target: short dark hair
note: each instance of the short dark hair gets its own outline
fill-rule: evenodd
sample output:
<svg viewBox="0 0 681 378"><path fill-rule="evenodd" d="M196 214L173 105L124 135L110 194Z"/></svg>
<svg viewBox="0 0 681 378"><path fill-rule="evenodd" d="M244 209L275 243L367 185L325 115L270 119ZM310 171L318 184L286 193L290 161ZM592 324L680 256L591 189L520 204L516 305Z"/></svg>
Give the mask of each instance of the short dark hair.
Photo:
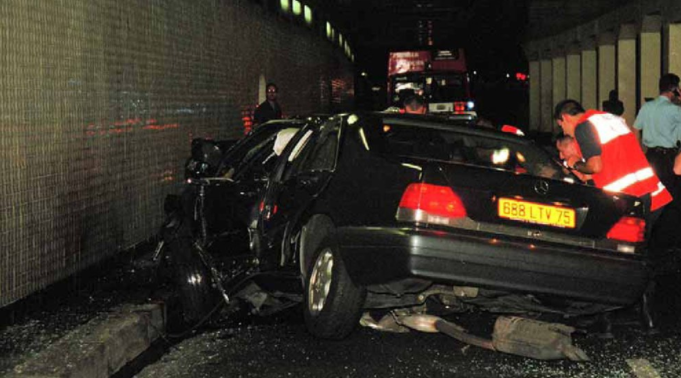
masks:
<svg viewBox="0 0 681 378"><path fill-rule="evenodd" d="M562 115L566 114L574 116L586 112L582 106L577 100L567 99L560 102L555 106L554 115L554 119L558 120L562 119Z"/></svg>
<svg viewBox="0 0 681 378"><path fill-rule="evenodd" d="M561 132L556 136L555 141L557 143L566 143L571 142L575 139L572 136L565 134Z"/></svg>
<svg viewBox="0 0 681 378"><path fill-rule="evenodd" d="M661 76L659 80L659 92L662 93L666 92L670 92L679 87L680 77L672 73L668 73Z"/></svg>
<svg viewBox="0 0 681 378"><path fill-rule="evenodd" d="M272 82L270 82L266 84L266 90L270 88L271 87L273 87L278 93L278 88L276 84Z"/></svg>

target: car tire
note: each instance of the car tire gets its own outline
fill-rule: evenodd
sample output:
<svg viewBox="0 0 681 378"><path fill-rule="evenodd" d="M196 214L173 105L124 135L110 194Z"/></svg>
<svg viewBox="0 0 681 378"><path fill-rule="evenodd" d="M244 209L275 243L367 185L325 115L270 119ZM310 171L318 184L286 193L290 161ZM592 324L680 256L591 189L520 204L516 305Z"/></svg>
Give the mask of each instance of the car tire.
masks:
<svg viewBox="0 0 681 378"><path fill-rule="evenodd" d="M217 305L217 291L212 287L211 274L199 256L196 250L195 241L186 221L173 234L167 241L172 276L182 314L183 320L188 324L196 323L205 317Z"/></svg>
<svg viewBox="0 0 681 378"><path fill-rule="evenodd" d="M335 242L327 237L313 255L307 269L304 298L304 317L308 331L315 336L326 339L342 339L348 336L356 327L360 318L366 295L366 288L354 284L348 274Z"/></svg>

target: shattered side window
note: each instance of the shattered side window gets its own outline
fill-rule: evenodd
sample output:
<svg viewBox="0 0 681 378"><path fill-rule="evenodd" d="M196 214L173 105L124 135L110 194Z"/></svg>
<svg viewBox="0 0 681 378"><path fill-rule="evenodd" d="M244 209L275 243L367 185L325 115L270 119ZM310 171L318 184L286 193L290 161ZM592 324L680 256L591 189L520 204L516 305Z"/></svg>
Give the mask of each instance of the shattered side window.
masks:
<svg viewBox="0 0 681 378"><path fill-rule="evenodd" d="M321 127L319 134L315 141L314 146L309 156L302 164L300 171L332 171L335 167L337 153L339 140L340 124L340 120L331 120Z"/></svg>
<svg viewBox="0 0 681 378"><path fill-rule="evenodd" d="M281 174L279 181L287 181L292 175L294 171L296 171L311 149L312 141L314 138L314 134L312 130L307 130L304 135L300 137L287 156L285 156L285 161L283 171L280 170Z"/></svg>

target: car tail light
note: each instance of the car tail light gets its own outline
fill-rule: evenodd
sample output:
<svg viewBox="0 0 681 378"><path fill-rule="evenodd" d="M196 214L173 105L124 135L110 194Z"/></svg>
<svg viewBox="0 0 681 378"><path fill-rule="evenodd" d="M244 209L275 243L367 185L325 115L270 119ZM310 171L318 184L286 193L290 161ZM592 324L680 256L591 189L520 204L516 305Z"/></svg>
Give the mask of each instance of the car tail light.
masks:
<svg viewBox="0 0 681 378"><path fill-rule="evenodd" d="M458 101L453 103L454 107L454 112L457 114L462 114L465 112L466 108L466 102L458 102Z"/></svg>
<svg viewBox="0 0 681 378"><path fill-rule="evenodd" d="M463 218L467 216L466 210L460 198L450 187L420 183L413 183L408 186L403 195L400 202L397 217L398 220L409 220L429 223L448 224L451 219L459 218Z"/></svg>
<svg viewBox="0 0 681 378"><path fill-rule="evenodd" d="M638 218L625 216L620 219L609 231L607 234L607 238L617 240L636 243L645 241L645 220Z"/></svg>

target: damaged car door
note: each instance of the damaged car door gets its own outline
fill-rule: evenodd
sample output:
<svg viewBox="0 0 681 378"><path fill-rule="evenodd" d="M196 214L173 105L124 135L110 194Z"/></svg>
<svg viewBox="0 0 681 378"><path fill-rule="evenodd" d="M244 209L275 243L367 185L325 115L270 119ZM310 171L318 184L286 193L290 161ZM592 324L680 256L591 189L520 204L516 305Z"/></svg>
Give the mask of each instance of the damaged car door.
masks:
<svg viewBox="0 0 681 378"><path fill-rule="evenodd" d="M324 187L332 177L337 158L341 127L339 119L333 119L320 126L318 130L306 132L300 137L299 141L288 150L273 173L269 187L263 198L262 209L258 218L256 235L260 239L255 252L261 257L261 264L268 266L295 267L297 257L295 253L300 237L300 228L310 204L322 192Z"/></svg>

